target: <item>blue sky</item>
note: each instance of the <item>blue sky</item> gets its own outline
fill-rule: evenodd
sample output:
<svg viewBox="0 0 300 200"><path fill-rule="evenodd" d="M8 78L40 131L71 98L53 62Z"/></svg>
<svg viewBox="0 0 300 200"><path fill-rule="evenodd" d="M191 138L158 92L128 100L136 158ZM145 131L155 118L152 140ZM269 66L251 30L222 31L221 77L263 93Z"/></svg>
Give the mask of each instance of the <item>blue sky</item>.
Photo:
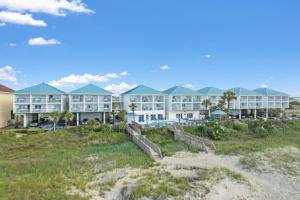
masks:
<svg viewBox="0 0 300 200"><path fill-rule="evenodd" d="M139 84L143 84L159 89L166 89L174 85L185 85L194 89L198 89L205 86L214 86L226 89L237 86L252 89L262 86L266 86L295 95L300 96L299 81L300 65L300 1L258 0L247 1L193 0L186 1L172 0L130 0L115 1L85 0L74 2L70 0L26 0L26 5L17 0L0 0L0 83L18 89L42 82L50 83L66 91L76 88L91 82L110 90L117 91L122 91ZM43 6L39 5L39 1L43 1Z"/></svg>

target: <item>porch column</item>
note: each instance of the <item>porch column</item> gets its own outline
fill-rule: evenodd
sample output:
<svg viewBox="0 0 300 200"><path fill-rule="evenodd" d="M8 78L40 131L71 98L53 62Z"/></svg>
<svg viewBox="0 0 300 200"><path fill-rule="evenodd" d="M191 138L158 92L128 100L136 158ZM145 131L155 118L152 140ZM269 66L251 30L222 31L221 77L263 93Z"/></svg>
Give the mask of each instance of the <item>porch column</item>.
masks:
<svg viewBox="0 0 300 200"><path fill-rule="evenodd" d="M103 123L105 124L106 123L106 119L105 112L103 112Z"/></svg>
<svg viewBox="0 0 300 200"><path fill-rule="evenodd" d="M258 110L254 109L254 119L258 118L257 117L257 111Z"/></svg>
<svg viewBox="0 0 300 200"><path fill-rule="evenodd" d="M27 127L27 122L28 124L27 119L27 114L24 114L23 117L23 127Z"/></svg>
<svg viewBox="0 0 300 200"><path fill-rule="evenodd" d="M76 116L76 125L79 126L79 113L77 111Z"/></svg>
<svg viewBox="0 0 300 200"><path fill-rule="evenodd" d="M242 117L242 110L240 108L239 113L239 118L241 121Z"/></svg>

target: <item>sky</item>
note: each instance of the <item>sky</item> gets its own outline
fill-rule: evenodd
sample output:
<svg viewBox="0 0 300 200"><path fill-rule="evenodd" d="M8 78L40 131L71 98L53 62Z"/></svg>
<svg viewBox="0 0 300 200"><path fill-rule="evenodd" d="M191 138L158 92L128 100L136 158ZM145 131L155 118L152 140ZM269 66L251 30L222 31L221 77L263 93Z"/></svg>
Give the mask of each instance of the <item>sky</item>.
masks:
<svg viewBox="0 0 300 200"><path fill-rule="evenodd" d="M8 86L16 90L44 82L48 83L67 92L90 83L97 85L118 94L137 85L142 84L161 90L166 89L175 85L180 85L194 89L211 86L227 89L234 87L244 87L250 89L261 87L269 87L296 96L300 96L300 0L294 0L285 1L279 0L253 0L249 1L231 0L224 1L218 0L111 0L107 1L93 0L0 0L0 83Z"/></svg>

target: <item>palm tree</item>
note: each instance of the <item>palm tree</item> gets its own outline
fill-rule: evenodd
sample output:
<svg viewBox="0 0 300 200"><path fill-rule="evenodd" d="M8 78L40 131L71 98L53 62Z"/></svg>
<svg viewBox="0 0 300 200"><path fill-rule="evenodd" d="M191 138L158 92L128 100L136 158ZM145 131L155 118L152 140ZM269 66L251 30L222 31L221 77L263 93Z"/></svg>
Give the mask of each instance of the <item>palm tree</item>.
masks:
<svg viewBox="0 0 300 200"><path fill-rule="evenodd" d="M56 125L58 121L62 115L62 113L58 112L53 112L48 114L50 118L50 119L53 123L53 129L55 133L56 130Z"/></svg>
<svg viewBox="0 0 300 200"><path fill-rule="evenodd" d="M66 112L63 113L63 118L66 120L67 124L74 119L74 114L71 112L66 111Z"/></svg>
<svg viewBox="0 0 300 200"><path fill-rule="evenodd" d="M208 99L204 99L202 102L202 106L204 106L206 111L206 119L207 119L209 115L209 111L210 107L212 104L210 100Z"/></svg>
<svg viewBox="0 0 300 200"><path fill-rule="evenodd" d="M125 110L120 110L118 114L119 118L120 116L121 121L125 121L125 116L127 115L127 111Z"/></svg>
<svg viewBox="0 0 300 200"><path fill-rule="evenodd" d="M130 108L133 113L133 121L135 121L135 111L137 107L138 106L134 103L131 103L129 106Z"/></svg>
<svg viewBox="0 0 300 200"><path fill-rule="evenodd" d="M237 99L236 95L235 93L231 91L226 91L228 92L224 92L223 96L221 98L223 101L227 103L227 115L229 118L230 110L230 102Z"/></svg>
<svg viewBox="0 0 300 200"><path fill-rule="evenodd" d="M226 101L222 98L221 98L218 103L218 108L224 110L225 102Z"/></svg>

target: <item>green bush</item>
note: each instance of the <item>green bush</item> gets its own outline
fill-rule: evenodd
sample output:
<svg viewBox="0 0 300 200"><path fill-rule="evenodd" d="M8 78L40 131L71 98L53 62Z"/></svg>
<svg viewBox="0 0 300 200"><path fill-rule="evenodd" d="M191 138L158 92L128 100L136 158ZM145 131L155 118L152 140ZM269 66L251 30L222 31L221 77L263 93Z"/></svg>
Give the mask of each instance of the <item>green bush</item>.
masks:
<svg viewBox="0 0 300 200"><path fill-rule="evenodd" d="M214 140L220 140L224 139L227 135L227 133L225 127L220 124L220 123L216 121L213 121L209 122L204 125L199 126L199 135L204 137L208 137Z"/></svg>
<svg viewBox="0 0 300 200"><path fill-rule="evenodd" d="M268 120L250 120L252 121L248 121L248 125L250 133L255 134L261 137L265 137L269 135L274 133L275 131L275 126L274 126L272 121Z"/></svg>
<svg viewBox="0 0 300 200"><path fill-rule="evenodd" d="M248 124L237 121L236 120L233 124L232 130L233 129L237 131L246 132L248 132Z"/></svg>
<svg viewBox="0 0 300 200"><path fill-rule="evenodd" d="M224 126L229 129L233 129L234 125L234 122L230 120L227 120L224 122Z"/></svg>

